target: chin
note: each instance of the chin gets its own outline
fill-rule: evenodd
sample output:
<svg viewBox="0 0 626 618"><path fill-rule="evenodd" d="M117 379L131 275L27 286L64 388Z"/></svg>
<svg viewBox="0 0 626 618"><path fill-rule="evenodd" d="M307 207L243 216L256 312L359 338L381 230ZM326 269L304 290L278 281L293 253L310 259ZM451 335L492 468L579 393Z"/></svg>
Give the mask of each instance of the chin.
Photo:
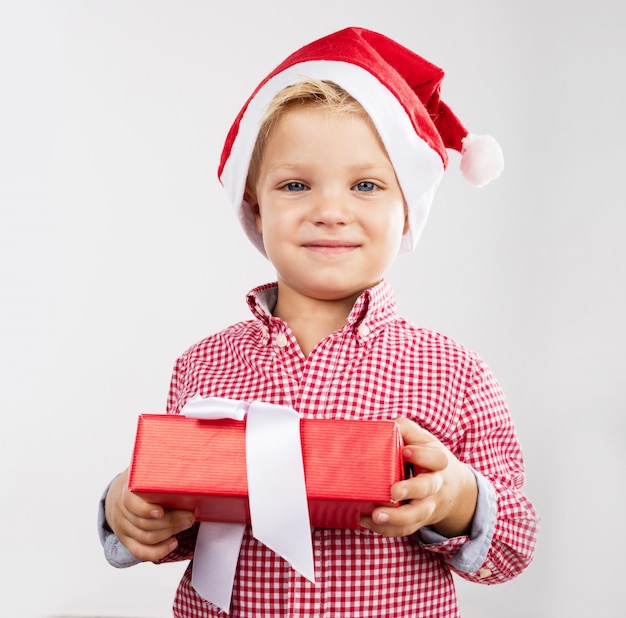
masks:
<svg viewBox="0 0 626 618"><path fill-rule="evenodd" d="M320 300L333 301L339 301L349 299L356 299L362 292L372 286L369 285L361 286L339 286L333 287L326 284L315 291L314 296Z"/></svg>

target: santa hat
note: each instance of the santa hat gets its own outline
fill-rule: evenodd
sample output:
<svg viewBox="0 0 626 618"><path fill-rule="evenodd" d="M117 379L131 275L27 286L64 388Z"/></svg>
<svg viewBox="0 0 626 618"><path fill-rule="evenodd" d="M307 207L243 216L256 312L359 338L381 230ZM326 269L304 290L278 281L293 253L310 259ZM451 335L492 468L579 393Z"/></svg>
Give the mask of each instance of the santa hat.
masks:
<svg viewBox="0 0 626 618"><path fill-rule="evenodd" d="M386 36L363 28L347 28L312 42L290 55L259 84L236 118L227 136L220 160L218 176L236 208L245 231L256 247L264 254L263 242L244 198L245 185L252 153L267 106L279 91L306 78L331 81L342 87L359 102L371 118L387 150L408 207L409 228L402 241L400 252L410 251L415 247L426 221L434 194L448 162L447 148L461 152L460 168L465 178L474 186L483 186L498 176L503 168L502 150L491 136L470 134L451 110L440 98L440 87L444 74L442 70Z"/></svg>

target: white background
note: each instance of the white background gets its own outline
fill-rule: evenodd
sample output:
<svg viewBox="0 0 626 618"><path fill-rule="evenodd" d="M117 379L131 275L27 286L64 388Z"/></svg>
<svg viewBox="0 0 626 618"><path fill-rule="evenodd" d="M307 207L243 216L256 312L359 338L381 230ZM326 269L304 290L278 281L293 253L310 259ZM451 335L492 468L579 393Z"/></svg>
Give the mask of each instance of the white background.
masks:
<svg viewBox="0 0 626 618"><path fill-rule="evenodd" d="M245 240L215 175L222 142L233 117L258 81L294 48L344 26L360 25L384 32L447 70L442 95L471 131L496 135L507 157L504 175L488 188L476 190L461 179L455 152L418 250L399 259L390 274L402 313L413 321L447 333L482 354L503 384L527 456L527 493L543 516L536 560L519 579L498 587L458 584L464 618L623 616L625 424L624 298L625 56L623 2L550 0L517 2L459 0L438 2L380 0L250 1L0 1L0 500L2 615L18 618L68 615L166 617L183 564L116 570L105 563L96 534L96 507L101 491L114 473L128 465L138 413L163 411L171 369L178 354L195 341L248 314L243 297L250 287L273 279L272 269Z"/></svg>

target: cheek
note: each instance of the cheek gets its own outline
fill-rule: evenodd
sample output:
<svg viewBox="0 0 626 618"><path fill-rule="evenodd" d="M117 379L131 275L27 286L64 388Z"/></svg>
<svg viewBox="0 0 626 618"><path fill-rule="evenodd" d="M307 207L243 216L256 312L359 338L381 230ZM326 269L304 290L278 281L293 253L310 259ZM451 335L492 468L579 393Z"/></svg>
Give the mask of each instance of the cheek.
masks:
<svg viewBox="0 0 626 618"><path fill-rule="evenodd" d="M276 217L270 212L265 212L262 217L257 218L257 228L262 235L264 244L269 251L275 247L280 247L285 240L289 240L293 235L290 231L288 221L283 217Z"/></svg>
<svg viewBox="0 0 626 618"><path fill-rule="evenodd" d="M408 229L408 222L403 210L396 211L390 216L389 212L379 220L378 227L378 234L380 235L381 249L385 255L385 259L395 259L399 252L403 237Z"/></svg>
<svg viewBox="0 0 626 618"><path fill-rule="evenodd" d="M388 241L394 242L397 238L400 241L408 229L408 217L404 208L404 207L394 209L391 214L388 212L381 217L378 224L380 230L386 229Z"/></svg>

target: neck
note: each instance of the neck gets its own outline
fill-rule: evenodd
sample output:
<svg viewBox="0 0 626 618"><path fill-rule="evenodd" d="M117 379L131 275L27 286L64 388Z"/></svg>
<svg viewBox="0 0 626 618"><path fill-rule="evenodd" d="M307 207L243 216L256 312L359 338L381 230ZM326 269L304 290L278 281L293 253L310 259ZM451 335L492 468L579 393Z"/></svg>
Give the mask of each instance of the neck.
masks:
<svg viewBox="0 0 626 618"><path fill-rule="evenodd" d="M295 294L290 290L282 288L279 283L278 298L273 314L287 323L297 340L304 355L308 356L314 347L323 339L344 326L358 295L351 296L343 299L329 300L316 299Z"/></svg>

